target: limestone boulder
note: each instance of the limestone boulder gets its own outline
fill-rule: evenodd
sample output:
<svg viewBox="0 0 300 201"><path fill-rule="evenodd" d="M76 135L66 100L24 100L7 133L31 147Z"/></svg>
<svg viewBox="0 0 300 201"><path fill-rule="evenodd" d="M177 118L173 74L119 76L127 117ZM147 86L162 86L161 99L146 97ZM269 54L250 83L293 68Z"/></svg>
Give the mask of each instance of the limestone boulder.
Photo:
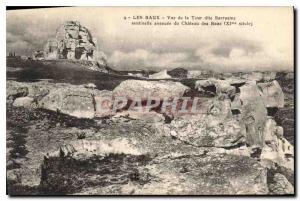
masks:
<svg viewBox="0 0 300 201"><path fill-rule="evenodd" d="M85 89L73 87L68 87L64 88L60 88L51 90L49 94L42 98L39 102L39 107L45 109L54 111L59 112L80 118L94 118L95 114L95 102L94 97L92 93Z"/></svg>
<svg viewBox="0 0 300 201"><path fill-rule="evenodd" d="M279 84L275 79L274 81L265 83L258 83L257 85L260 90L261 90L264 103L266 107L274 108L280 108L284 107L284 95L282 89Z"/></svg>
<svg viewBox="0 0 300 201"><path fill-rule="evenodd" d="M168 79L172 78L167 72L167 70L163 70L163 71L153 74L149 75L149 78L152 79Z"/></svg>
<svg viewBox="0 0 300 201"><path fill-rule="evenodd" d="M236 93L236 88L233 86L232 86L230 82L225 80L218 80L216 84L216 91L219 97L226 98L234 98L234 97Z"/></svg>
<svg viewBox="0 0 300 201"><path fill-rule="evenodd" d="M206 90L204 89L211 86L215 86L215 85L217 81L217 80L213 78L208 78L210 79L201 80L197 80L195 83L195 89L198 89L199 91L204 90Z"/></svg>
<svg viewBox="0 0 300 201"><path fill-rule="evenodd" d="M245 125L247 133L246 134L246 141L248 145L256 147L262 147L264 142L263 135L263 131L265 124L265 123L267 116L267 110L265 107L265 105L259 89L258 88L255 83L248 83L240 87L240 93L238 99L240 101L241 105L241 119L242 121Z"/></svg>
<svg viewBox="0 0 300 201"><path fill-rule="evenodd" d="M167 81L155 81L133 80L126 80L119 84L113 91L113 96L118 97L124 97L133 100L137 98L139 98L142 100L146 100L150 97L152 97L157 98L162 100L165 99L181 98L190 88L184 85L179 82Z"/></svg>
<svg viewBox="0 0 300 201"><path fill-rule="evenodd" d="M19 97L18 99L17 97L13 103L13 106L18 107L24 107L29 108L33 106L34 100L32 97Z"/></svg>
<svg viewBox="0 0 300 201"><path fill-rule="evenodd" d="M232 86L230 81L224 80L218 80L214 78L208 78L210 79L202 80L197 80L195 83L195 89L196 89L201 92L208 92L212 94L216 94L219 97L223 99L226 98L232 98L234 97L236 92L236 88L233 86Z"/></svg>
<svg viewBox="0 0 300 201"><path fill-rule="evenodd" d="M273 118L269 117L268 117L266 122L265 125L263 135L264 133L264 140L265 142L263 147L262 150L260 157L263 165L264 163L267 167L270 163L269 162L271 161L279 165L287 168L293 170L294 168L294 148L282 135L281 137L282 127L276 125L276 123Z"/></svg>
<svg viewBox="0 0 300 201"><path fill-rule="evenodd" d="M27 148L28 152L21 166L21 170L12 174L11 179L20 173L23 185L29 186L29 182L44 190L43 193L108 195L113 194L129 195L133 194L166 195L197 195L218 194L222 195L251 194L268 194L266 170L257 160L237 152L233 154L224 153L235 149L231 145L239 146L239 137L234 135L239 129L239 123L232 118L222 116L224 104L216 107L208 107L209 113L190 122L195 132L202 134L199 130L199 123L205 121L209 134L203 133L208 137L202 139L208 142L203 146L199 143L198 145L184 136L177 137L170 134L164 122L148 123L139 119L132 119L125 122L101 121L100 127L97 121L72 118L52 118L42 109L43 115L47 119L39 118L32 118L29 114L36 111L23 109L27 111L21 119L25 119L27 124L21 123L28 128L26 140L21 145ZM43 119L43 124L51 124L50 129L41 128L34 126ZM85 139L77 139L77 132L85 132ZM187 133L184 129L189 129L183 124L177 130ZM70 126L55 126L58 122L64 125L70 125L70 121L75 121ZM175 119L173 127L180 126L180 122ZM186 121L191 118L181 118ZM19 115L14 119L20 119ZM11 131L9 135L16 133ZM16 110L22 109L13 107ZM8 115L10 119L13 115Z"/></svg>
<svg viewBox="0 0 300 201"><path fill-rule="evenodd" d="M112 100L112 91L104 90L97 90L93 84L87 84L91 87L87 88L87 85L78 85L78 86L67 84L54 84L49 90L49 92L38 101L38 107L70 115L75 117L82 118L107 117L111 115Z"/></svg>

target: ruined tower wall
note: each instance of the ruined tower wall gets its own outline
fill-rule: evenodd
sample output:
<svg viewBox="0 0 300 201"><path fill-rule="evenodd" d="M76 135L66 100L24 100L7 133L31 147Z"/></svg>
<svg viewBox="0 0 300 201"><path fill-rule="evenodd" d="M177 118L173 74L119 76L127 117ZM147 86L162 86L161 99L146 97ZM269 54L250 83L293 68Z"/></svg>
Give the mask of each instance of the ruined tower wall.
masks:
<svg viewBox="0 0 300 201"><path fill-rule="evenodd" d="M47 59L62 59L83 60L94 60L94 54L96 50L96 46L94 42L91 34L89 30L78 22L74 21L68 21L62 25L57 29L55 39L49 39L46 44L44 50L46 60Z"/></svg>

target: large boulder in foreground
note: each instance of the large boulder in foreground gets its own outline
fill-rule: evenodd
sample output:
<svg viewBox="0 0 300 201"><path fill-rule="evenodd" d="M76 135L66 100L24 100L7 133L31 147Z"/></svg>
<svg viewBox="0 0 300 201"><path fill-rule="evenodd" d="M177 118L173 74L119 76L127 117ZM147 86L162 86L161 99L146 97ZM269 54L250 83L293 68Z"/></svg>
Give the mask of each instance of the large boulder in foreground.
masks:
<svg viewBox="0 0 300 201"><path fill-rule="evenodd" d="M134 80L126 80L119 84L113 91L113 96L118 97L124 97L133 100L137 98L141 98L142 100L146 100L150 97L153 97L158 98L162 100L166 98L179 98L183 96L185 92L187 92L190 88L178 82L166 81L154 81Z"/></svg>

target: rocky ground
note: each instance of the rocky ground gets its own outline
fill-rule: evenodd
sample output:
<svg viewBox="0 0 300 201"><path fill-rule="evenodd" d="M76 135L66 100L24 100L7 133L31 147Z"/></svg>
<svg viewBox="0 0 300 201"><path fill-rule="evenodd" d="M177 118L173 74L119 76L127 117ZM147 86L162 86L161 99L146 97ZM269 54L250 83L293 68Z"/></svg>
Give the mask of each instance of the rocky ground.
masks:
<svg viewBox="0 0 300 201"><path fill-rule="evenodd" d="M49 70L51 76L41 78L53 80L24 80L23 75L10 72L8 78L13 77L18 81L7 80L7 191L9 195L63 195L68 194L91 195L264 195L294 195L294 131L293 76L286 73L273 77L268 74L240 76L234 75L222 79L200 78L161 80L136 79L124 76L106 75L111 84L108 88L99 81L95 85L87 84L100 78L93 74L94 80L84 76L75 84L73 78L80 75L75 73L71 74L70 82L66 79L52 79L54 72ZM146 90L149 96L198 97L201 101L201 113L180 115L176 113L151 111L142 114L124 109L115 114L99 112L95 96L113 96L122 95L131 98L136 94L143 96ZM10 64L16 68L21 68L15 64Z"/></svg>
<svg viewBox="0 0 300 201"><path fill-rule="evenodd" d="M295 110L294 106L295 100L295 94L294 86L295 88L294 78L294 74L292 73L288 74L284 73L277 73L277 75L276 79L282 87L283 92L285 96L285 105L284 107L279 109L279 112L275 115L275 119L278 124L283 127L284 131L285 138L291 142L294 146L295 125Z"/></svg>

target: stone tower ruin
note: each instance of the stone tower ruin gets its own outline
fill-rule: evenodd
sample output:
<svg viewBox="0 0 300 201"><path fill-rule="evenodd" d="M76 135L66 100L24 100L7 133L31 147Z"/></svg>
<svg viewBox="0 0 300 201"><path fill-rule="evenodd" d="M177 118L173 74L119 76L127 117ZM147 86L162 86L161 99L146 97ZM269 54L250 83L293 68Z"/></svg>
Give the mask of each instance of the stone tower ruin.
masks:
<svg viewBox="0 0 300 201"><path fill-rule="evenodd" d="M48 40L45 46L44 51L44 55L45 59L61 59L84 60L94 60L94 56L96 49L96 42L94 41L90 32L86 27L82 26L79 22L75 21L67 21L57 29L55 38Z"/></svg>

